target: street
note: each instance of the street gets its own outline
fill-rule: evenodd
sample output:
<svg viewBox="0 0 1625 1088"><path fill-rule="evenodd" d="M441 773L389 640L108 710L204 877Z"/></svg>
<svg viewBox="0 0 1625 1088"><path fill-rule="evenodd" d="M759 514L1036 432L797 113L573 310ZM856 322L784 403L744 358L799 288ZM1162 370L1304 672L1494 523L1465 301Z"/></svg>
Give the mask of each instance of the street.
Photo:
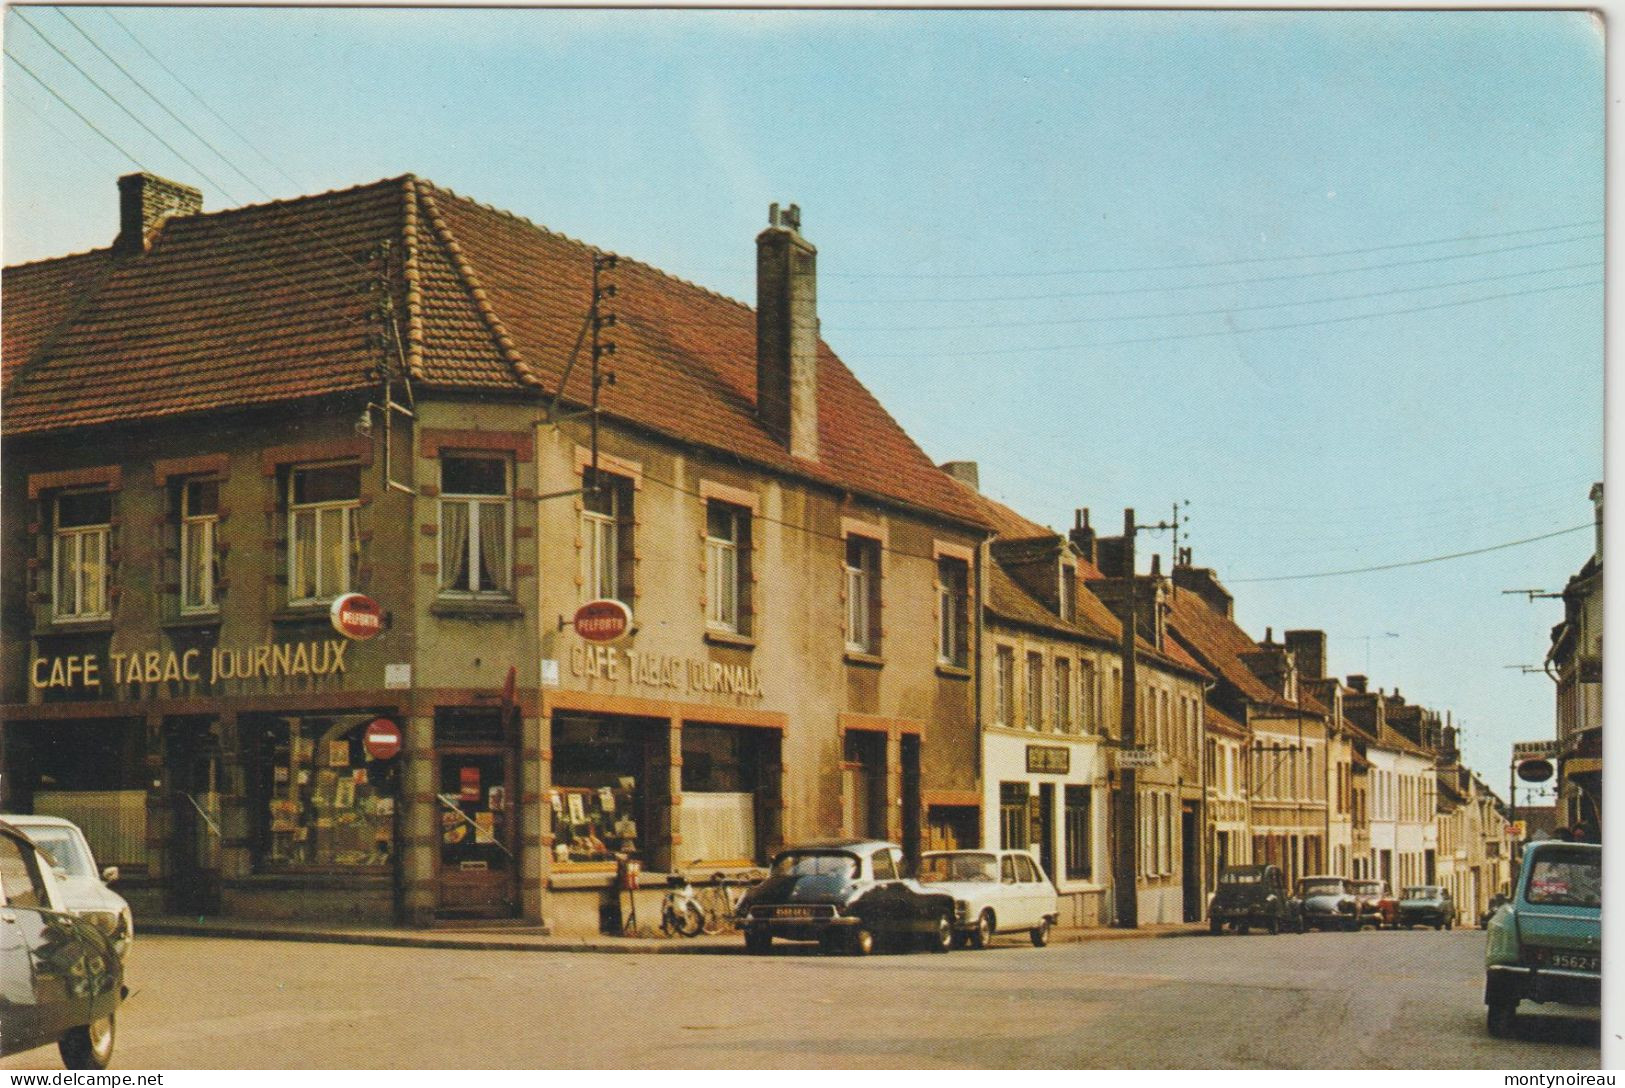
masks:
<svg viewBox="0 0 1625 1088"><path fill-rule="evenodd" d="M989 950L825 958L808 948L780 945L774 956L494 952L151 936L136 941L128 974L133 991L118 1024L115 1068L964 1067L1113 1068L1301 1067L1596 1068L1601 1032L1595 1010L1525 1005L1517 1040L1493 1040L1483 1031L1482 931L1456 930L1087 941L1044 948L1003 939ZM54 1047L12 1057L0 1069L61 1068Z"/></svg>

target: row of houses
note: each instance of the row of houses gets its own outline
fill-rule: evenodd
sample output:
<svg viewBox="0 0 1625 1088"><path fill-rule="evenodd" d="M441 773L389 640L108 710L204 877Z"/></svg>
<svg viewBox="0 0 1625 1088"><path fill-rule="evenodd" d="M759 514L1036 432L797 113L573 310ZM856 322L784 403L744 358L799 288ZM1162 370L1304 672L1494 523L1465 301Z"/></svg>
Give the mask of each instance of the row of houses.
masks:
<svg viewBox="0 0 1625 1088"><path fill-rule="evenodd" d="M1355 677L1330 678L1323 632L1247 635L1218 576L1182 554L1169 572L1134 564L1133 535L1099 537L1082 510L1070 532L1054 532L979 493L974 464L934 464L818 336L816 250L801 233L798 209L774 207L758 239L755 309L409 176L293 200L206 214L197 189L141 173L120 179L121 223L110 247L5 269L0 475L0 807L75 818L140 909L434 925L478 916L594 933L614 912L618 860L655 872L724 870L760 864L787 841L871 834L921 849L988 845L1032 849L1055 880L1070 924L1196 920L1222 866L1254 862L1452 888L1471 917L1508 876L1499 800L1460 761L1441 715ZM631 627L609 642L571 618L602 600L625 604ZM359 596L370 625L336 622L334 605Z"/></svg>

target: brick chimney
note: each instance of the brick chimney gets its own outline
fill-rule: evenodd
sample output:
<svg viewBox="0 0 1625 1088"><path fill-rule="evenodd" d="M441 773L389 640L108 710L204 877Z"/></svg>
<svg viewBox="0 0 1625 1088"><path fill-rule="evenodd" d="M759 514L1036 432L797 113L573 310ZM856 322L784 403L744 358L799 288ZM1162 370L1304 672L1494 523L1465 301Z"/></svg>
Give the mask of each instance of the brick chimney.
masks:
<svg viewBox="0 0 1625 1088"><path fill-rule="evenodd" d="M950 461L940 466L942 471L962 483L979 492L979 472L978 463L974 461Z"/></svg>
<svg viewBox="0 0 1625 1088"><path fill-rule="evenodd" d="M1358 693L1363 694L1367 693L1368 679L1365 675L1356 674L1352 674L1347 677L1346 685L1352 690Z"/></svg>
<svg viewBox="0 0 1625 1088"><path fill-rule="evenodd" d="M1228 618L1233 618L1233 597L1220 583L1213 568L1197 568L1186 564L1174 566L1173 581L1177 588L1190 591L1196 594L1214 611Z"/></svg>
<svg viewBox="0 0 1625 1088"><path fill-rule="evenodd" d="M120 176L118 183L120 194L120 232L114 244L115 253L130 254L145 252L159 227L172 216L196 215L202 212L202 194L198 189L144 172Z"/></svg>
<svg viewBox="0 0 1625 1088"><path fill-rule="evenodd" d="M1075 526L1069 533L1069 538L1082 557L1092 564L1097 564L1098 560L1097 537L1090 524L1089 508L1075 509Z"/></svg>
<svg viewBox="0 0 1625 1088"><path fill-rule="evenodd" d="M1284 636L1286 646L1293 654L1301 679L1318 680L1325 678L1325 664L1327 649L1327 637L1323 630L1287 630Z"/></svg>
<svg viewBox="0 0 1625 1088"><path fill-rule="evenodd" d="M816 308L816 249L801 236L799 208L793 204L782 210L777 203L770 205L770 225L757 237L758 259L757 350L757 415L764 428L795 456L815 461L818 456L817 366L819 332Z"/></svg>

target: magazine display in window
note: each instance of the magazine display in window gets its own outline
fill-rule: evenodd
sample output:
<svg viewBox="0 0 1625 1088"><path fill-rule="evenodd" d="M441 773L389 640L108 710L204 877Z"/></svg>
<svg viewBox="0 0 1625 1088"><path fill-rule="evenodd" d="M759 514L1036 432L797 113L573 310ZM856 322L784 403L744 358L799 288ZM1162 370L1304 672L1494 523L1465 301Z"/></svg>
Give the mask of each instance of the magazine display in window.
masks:
<svg viewBox="0 0 1625 1088"><path fill-rule="evenodd" d="M390 784L374 763L370 765L360 743L365 725L321 719L288 719L273 728L270 745L268 835L262 862L269 867L360 867L385 865L389 859L393 834L394 798ZM326 765L316 766L318 753Z"/></svg>
<svg viewBox="0 0 1625 1088"><path fill-rule="evenodd" d="M638 847L638 826L632 815L636 801L634 779L623 777L616 786L588 787L555 787L551 795L555 829L555 857L557 861L578 862L610 862L617 853L636 854Z"/></svg>

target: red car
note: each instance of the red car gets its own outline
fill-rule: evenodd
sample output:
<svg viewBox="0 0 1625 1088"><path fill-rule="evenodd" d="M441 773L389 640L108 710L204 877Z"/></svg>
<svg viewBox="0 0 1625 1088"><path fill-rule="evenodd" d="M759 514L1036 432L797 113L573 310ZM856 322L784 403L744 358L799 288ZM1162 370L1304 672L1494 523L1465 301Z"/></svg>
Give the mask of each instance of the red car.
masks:
<svg viewBox="0 0 1625 1088"><path fill-rule="evenodd" d="M1357 905L1357 914L1361 926L1371 925L1377 928L1396 927L1398 923L1398 901L1391 893L1384 882L1379 880L1359 880L1352 881Z"/></svg>

